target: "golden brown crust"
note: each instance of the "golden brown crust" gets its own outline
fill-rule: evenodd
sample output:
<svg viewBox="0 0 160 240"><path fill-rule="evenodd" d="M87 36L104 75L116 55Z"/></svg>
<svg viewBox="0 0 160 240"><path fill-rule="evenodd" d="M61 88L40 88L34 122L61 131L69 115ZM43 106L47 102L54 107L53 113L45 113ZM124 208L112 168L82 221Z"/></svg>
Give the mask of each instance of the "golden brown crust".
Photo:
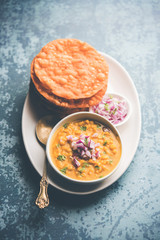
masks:
<svg viewBox="0 0 160 240"><path fill-rule="evenodd" d="M53 41L49 43L41 49L40 53L35 57L34 62L34 73L39 80L39 83L43 89L51 94L54 93L54 95L67 99L81 99L88 98L96 94L103 86L108 78L108 67L103 57L91 46L87 43L76 39L59 39Z"/></svg>
<svg viewBox="0 0 160 240"><path fill-rule="evenodd" d="M99 53L92 47L88 44L74 39L59 39L51 42L44 46L40 52L33 60L31 64L31 80L34 86L38 96L44 101L41 101L52 108L58 107L68 109L85 109L91 106L99 103L104 95L107 89L108 83L108 74L109 70L108 66L105 61ZM51 70L51 65L53 65L53 58L60 61L55 63L61 66L62 62L59 57L64 55L64 51L70 51L70 54L72 54L72 62L74 62L77 71L81 71L80 77L87 76L88 65L84 63L81 59L81 57L83 61L83 55L80 54L78 59L77 55L80 51L79 47L77 51L77 45L83 48L83 52L87 53L87 58L89 58L90 62L94 63L93 59L95 58L98 62L98 66L102 65L100 73L105 72L105 78L103 78L103 74L99 75L99 79L98 86L95 80L96 72L94 72L88 81L88 84L92 82L91 86L88 86L87 93L85 94L81 94L77 91L82 91L84 82L79 80L81 83L81 87L78 88L77 82L76 85L68 84L68 75L64 75L63 79L67 78L67 84L61 84L61 80L58 76L62 73L61 68L55 68ZM53 79L53 75L52 72L56 73L56 79ZM44 75L47 74L46 73L46 67L48 72L45 79ZM75 76L69 74L70 78ZM61 94L68 97L59 96ZM88 95L91 97L82 97ZM59 85L61 89L56 87ZM58 44L62 42L64 44ZM57 53L58 57L55 57ZM49 63L49 69L47 67ZM67 90L69 86L70 90ZM71 94L70 89L73 92ZM94 69L92 64L94 71L97 66ZM43 75L43 78L40 77ZM50 74L52 77L50 78ZM49 77L50 79L48 83Z"/></svg>
<svg viewBox="0 0 160 240"><path fill-rule="evenodd" d="M70 100L56 96L55 94L51 94L46 90L45 92L39 83L39 79L36 76L35 77L33 65L34 61L33 59L31 66L31 79L40 95L44 97L48 103L56 105L61 107L70 108L88 108L91 106L98 104L101 100L107 89L107 80L106 82L102 89L96 94L89 98L81 99L70 99Z"/></svg>

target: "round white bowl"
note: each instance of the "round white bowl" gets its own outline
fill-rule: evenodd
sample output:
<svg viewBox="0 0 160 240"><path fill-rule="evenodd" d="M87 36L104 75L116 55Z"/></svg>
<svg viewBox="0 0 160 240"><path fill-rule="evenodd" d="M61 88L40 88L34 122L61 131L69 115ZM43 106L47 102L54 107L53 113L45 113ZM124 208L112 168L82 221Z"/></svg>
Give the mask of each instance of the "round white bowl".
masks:
<svg viewBox="0 0 160 240"><path fill-rule="evenodd" d="M127 115L124 119L124 120L116 124L112 124L116 127L121 126L123 124L127 122L131 115L132 111L131 105L129 100L125 97L117 93L106 93L105 96L112 96L118 98L120 100L125 100L126 104L127 111ZM90 110L88 111L93 113L93 107L90 107L89 109ZM106 119L108 120L107 117Z"/></svg>
<svg viewBox="0 0 160 240"><path fill-rule="evenodd" d="M87 112L79 112L69 115L57 123L55 126L52 130L49 136L46 147L46 152L48 160L52 168L60 175L61 175L64 179L69 180L75 183L89 184L94 183L98 183L104 180L110 176L114 172L115 172L119 165L122 159L123 153L123 146L121 137L118 131L113 124L112 124L107 120L103 117L95 113ZM57 130L58 129L66 123L67 123L79 120L86 120L84 119L92 120L96 121L102 124L106 127L110 128L111 131L119 137L121 145L122 151L121 158L117 166L115 167L111 173L101 178L94 180L86 180L88 181L83 180L79 180L73 179L65 175L59 171L59 170L54 164L51 158L50 153L50 144L52 136L54 135Z"/></svg>

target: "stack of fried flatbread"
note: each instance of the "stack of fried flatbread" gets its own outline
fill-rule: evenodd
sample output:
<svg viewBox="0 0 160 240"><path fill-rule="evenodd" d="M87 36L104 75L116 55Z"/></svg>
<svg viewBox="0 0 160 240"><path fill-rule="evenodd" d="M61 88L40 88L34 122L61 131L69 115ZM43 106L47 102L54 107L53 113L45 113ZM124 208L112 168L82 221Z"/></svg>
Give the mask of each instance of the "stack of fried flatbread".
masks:
<svg viewBox="0 0 160 240"><path fill-rule="evenodd" d="M44 46L39 53L33 60L31 66L31 80L35 88L38 92L50 105L73 109L78 108L87 108L100 102L107 89L108 81L108 75L109 69L107 64L104 58L91 46L87 43L76 39L59 39L51 42Z"/></svg>

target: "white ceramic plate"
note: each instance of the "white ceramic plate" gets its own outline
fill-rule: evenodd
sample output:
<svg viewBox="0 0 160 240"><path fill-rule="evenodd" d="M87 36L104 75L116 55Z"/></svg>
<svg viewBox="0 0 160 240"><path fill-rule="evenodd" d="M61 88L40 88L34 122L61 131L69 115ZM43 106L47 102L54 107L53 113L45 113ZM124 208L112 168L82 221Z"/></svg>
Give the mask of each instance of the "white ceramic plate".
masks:
<svg viewBox="0 0 160 240"><path fill-rule="evenodd" d="M117 170L108 178L99 184L95 184L88 186L81 185L68 182L61 177L49 166L48 167L48 175L49 183L56 188L65 192L73 194L81 195L90 194L101 190L106 188L112 184L118 179L119 179L129 166L133 158L137 148L139 142L141 129L141 116L140 105L138 95L136 89L132 80L129 75L123 67L115 60L111 57L103 53L101 53L105 58L109 66L109 79L108 92L116 92L126 97L130 102L132 106L132 114L128 121L123 125L118 127L123 142L124 150L124 156ZM44 160L45 158L45 152L42 146L38 142L35 135L35 127L37 122L40 118L46 114L44 111L39 108L36 108L36 105L31 104L30 98L30 94L28 94L25 101L23 110L22 119L22 133L25 147L29 158L34 167L38 173L42 176Z"/></svg>

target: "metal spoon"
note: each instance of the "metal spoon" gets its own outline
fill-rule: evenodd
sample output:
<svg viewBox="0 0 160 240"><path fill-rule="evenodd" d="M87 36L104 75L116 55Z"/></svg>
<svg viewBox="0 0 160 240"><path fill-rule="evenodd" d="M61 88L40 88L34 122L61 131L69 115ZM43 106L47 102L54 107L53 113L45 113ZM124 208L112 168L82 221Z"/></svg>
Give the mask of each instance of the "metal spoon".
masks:
<svg viewBox="0 0 160 240"><path fill-rule="evenodd" d="M55 124L55 122L56 118L54 116L48 115L50 116L46 116L39 120L36 126L36 135L40 143L44 146L46 146L47 141L50 133L52 129ZM43 175L40 182L40 191L37 198L35 202L38 207L42 209L43 208L48 206L49 204L49 200L47 191L48 187L47 172L47 158L45 157L43 172Z"/></svg>

